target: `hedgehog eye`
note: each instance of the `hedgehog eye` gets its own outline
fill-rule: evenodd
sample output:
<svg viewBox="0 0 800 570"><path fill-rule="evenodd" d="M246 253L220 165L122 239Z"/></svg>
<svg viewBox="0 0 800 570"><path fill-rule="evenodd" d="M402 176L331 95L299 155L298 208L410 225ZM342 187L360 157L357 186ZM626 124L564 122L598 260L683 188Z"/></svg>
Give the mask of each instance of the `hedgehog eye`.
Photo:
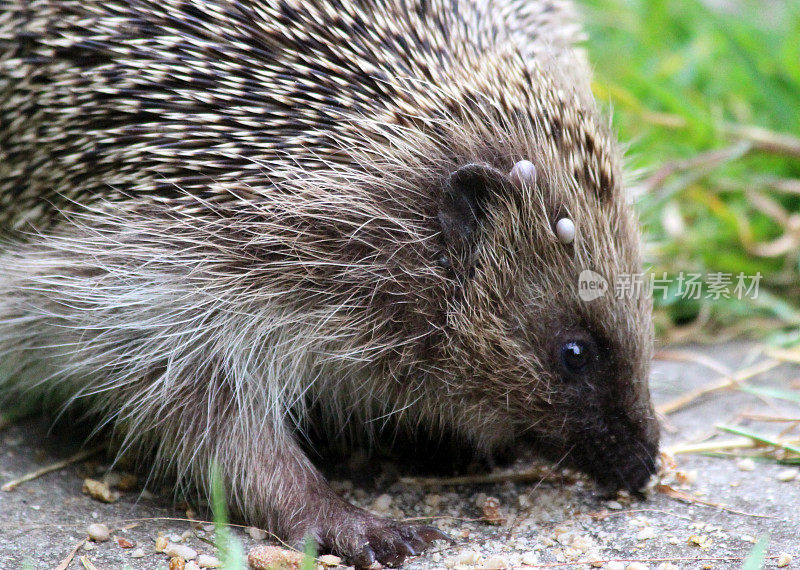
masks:
<svg viewBox="0 0 800 570"><path fill-rule="evenodd" d="M570 218L560 218L556 224L555 231L557 237L562 244L571 244L574 240L576 231L574 223Z"/></svg>
<svg viewBox="0 0 800 570"><path fill-rule="evenodd" d="M560 356L561 364L568 373L575 375L584 373L588 368L593 357L591 349L588 344L580 341L569 341L562 345L560 351Z"/></svg>

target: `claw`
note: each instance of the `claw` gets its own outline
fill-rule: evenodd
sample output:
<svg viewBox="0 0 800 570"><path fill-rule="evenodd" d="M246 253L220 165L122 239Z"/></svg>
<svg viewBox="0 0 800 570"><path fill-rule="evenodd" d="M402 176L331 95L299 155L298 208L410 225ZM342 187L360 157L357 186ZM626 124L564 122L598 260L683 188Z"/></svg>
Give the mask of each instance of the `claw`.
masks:
<svg viewBox="0 0 800 570"><path fill-rule="evenodd" d="M336 539L341 538L343 534L328 534L328 541L323 543L323 547L346 556L351 564L360 570L369 568L377 563L390 567L400 567L408 558L417 556L430 547L434 540L446 540L452 543L453 539L441 531L433 527L399 523L365 514L363 518L355 519L355 523L348 530L350 534L348 542L343 545L337 544ZM338 533L343 529L337 529Z"/></svg>
<svg viewBox="0 0 800 570"><path fill-rule="evenodd" d="M436 528L429 526L421 526L416 528L416 532L420 539L424 540L427 544L435 540L444 540L449 542L452 544L456 542L452 537Z"/></svg>
<svg viewBox="0 0 800 570"><path fill-rule="evenodd" d="M416 556L418 553L416 549L407 541L399 541L397 548L404 556Z"/></svg>
<svg viewBox="0 0 800 570"><path fill-rule="evenodd" d="M368 543L359 553L352 557L351 561L353 565L357 568L367 568L376 562L376 557L374 552Z"/></svg>
<svg viewBox="0 0 800 570"><path fill-rule="evenodd" d="M401 534L405 540L415 551L418 554L426 550L430 545L430 540L426 540L426 537L420 535L420 531L421 527L406 527L401 530Z"/></svg>
<svg viewBox="0 0 800 570"><path fill-rule="evenodd" d="M378 557L378 562L386 566L391 567L397 567L401 565L405 561L406 556L397 552L392 552L389 550L383 555Z"/></svg>

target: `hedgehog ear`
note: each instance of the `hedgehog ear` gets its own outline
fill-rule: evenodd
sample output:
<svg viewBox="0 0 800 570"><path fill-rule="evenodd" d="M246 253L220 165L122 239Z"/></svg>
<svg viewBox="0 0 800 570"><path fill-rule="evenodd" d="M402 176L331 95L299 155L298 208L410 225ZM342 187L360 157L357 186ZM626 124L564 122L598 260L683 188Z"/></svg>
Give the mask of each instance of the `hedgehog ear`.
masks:
<svg viewBox="0 0 800 570"><path fill-rule="evenodd" d="M481 223L486 217L489 203L502 189L508 179L505 174L487 165L472 163L461 167L450 175L446 183L438 213L443 237L446 244L460 254L468 253L475 241Z"/></svg>

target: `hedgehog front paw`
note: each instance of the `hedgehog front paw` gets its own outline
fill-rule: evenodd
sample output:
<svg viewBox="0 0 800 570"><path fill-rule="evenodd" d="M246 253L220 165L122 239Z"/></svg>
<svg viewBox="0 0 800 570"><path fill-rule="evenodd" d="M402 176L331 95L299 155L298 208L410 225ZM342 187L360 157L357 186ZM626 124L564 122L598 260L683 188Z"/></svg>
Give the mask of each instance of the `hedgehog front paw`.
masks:
<svg viewBox="0 0 800 570"><path fill-rule="evenodd" d="M367 522L366 528L360 528L356 531L358 538L355 542L360 544L346 555L350 563L359 568L365 568L371 566L376 561L385 566L396 567L401 565L407 557L417 556L429 547L434 540L452 540L448 535L431 526L406 524L376 517L372 517L371 521Z"/></svg>
<svg viewBox="0 0 800 570"><path fill-rule="evenodd" d="M448 535L431 526L401 523L373 515L350 505L318 521L312 534L316 537L321 549L343 557L356 568L366 568L377 562L385 566L394 567L400 566L407 558L419 555L424 551L436 540L453 541Z"/></svg>

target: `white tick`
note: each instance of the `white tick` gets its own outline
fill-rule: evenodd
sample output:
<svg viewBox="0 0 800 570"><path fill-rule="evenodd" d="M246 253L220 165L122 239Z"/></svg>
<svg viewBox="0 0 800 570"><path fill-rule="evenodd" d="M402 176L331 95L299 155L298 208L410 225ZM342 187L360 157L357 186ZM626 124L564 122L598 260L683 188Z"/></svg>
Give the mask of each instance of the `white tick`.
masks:
<svg viewBox="0 0 800 570"><path fill-rule="evenodd" d="M565 244L569 244L573 242L575 237L575 226L573 221L568 218L562 218L556 223L555 232L560 242Z"/></svg>
<svg viewBox="0 0 800 570"><path fill-rule="evenodd" d="M536 180L536 167L529 160L521 160L514 165L509 175L513 183L518 186L526 185L529 187L534 187Z"/></svg>

